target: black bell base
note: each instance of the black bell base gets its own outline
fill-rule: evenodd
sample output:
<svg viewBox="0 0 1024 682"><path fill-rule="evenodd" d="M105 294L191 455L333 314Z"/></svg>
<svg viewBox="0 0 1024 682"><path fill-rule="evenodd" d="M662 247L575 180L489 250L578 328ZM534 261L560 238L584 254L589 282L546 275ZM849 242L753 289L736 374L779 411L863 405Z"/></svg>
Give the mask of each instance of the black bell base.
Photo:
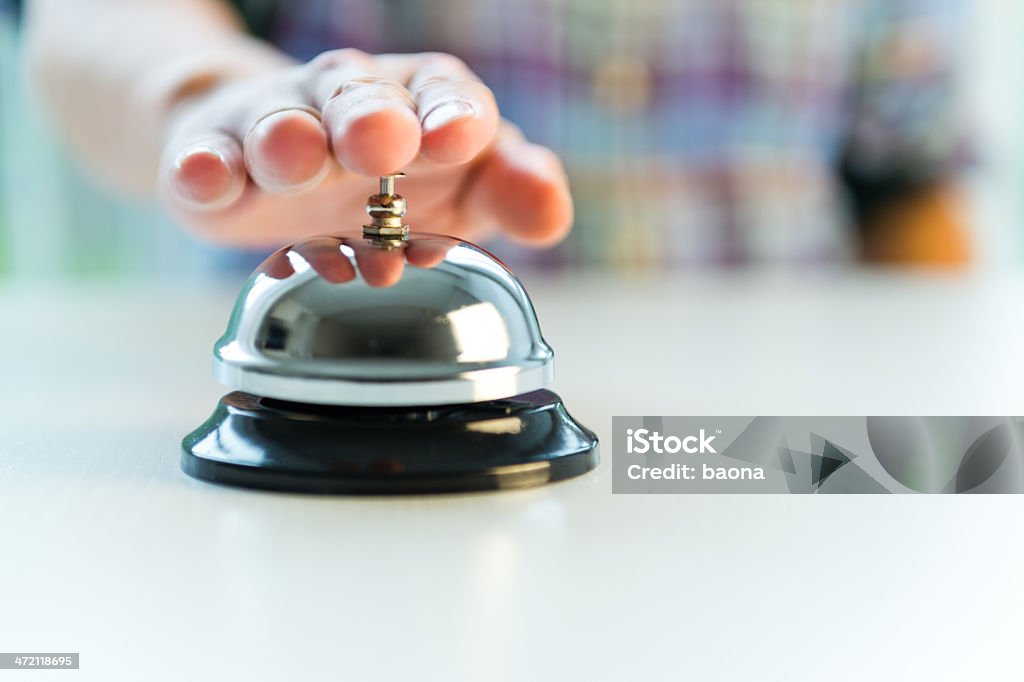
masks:
<svg viewBox="0 0 1024 682"><path fill-rule="evenodd" d="M597 436L570 417L556 393L541 390L501 400L461 405L392 408L326 406L280 401L237 391L223 396L210 419L182 441L181 469L190 476L214 483L278 491L329 494L410 494L473 491L530 487L574 477L594 469L599 461Z"/></svg>

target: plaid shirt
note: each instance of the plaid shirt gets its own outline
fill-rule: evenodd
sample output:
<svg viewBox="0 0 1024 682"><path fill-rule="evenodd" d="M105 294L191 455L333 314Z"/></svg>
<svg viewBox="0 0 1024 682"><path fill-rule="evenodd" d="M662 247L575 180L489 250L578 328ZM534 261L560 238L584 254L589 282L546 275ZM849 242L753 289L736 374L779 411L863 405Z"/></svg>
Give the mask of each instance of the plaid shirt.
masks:
<svg viewBox="0 0 1024 682"><path fill-rule="evenodd" d="M283 3L267 15L266 36L295 56L307 59L326 49L349 45L370 52L448 51L461 57L493 88L503 112L532 139L558 150L569 167L577 208L577 227L566 244L541 258L551 261L639 266L746 261L813 261L846 256L850 247L849 211L838 171L841 164L864 182L927 180L949 172L957 160L961 124L955 85L957 60L953 53L962 7L958 0L644 0L601 4L591 0L435 1L308 0Z"/></svg>

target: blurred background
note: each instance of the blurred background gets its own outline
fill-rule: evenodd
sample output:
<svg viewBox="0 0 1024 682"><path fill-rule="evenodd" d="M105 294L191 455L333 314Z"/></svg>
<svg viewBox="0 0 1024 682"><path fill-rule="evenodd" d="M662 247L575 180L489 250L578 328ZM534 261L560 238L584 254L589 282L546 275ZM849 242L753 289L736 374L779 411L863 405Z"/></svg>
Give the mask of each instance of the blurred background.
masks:
<svg viewBox="0 0 1024 682"><path fill-rule="evenodd" d="M567 162L577 203L576 229L567 244L539 256L501 243L491 248L514 264L548 267L629 270L698 267L781 261L791 267L857 261L858 220L877 198L913 179L951 178L963 189L965 224L973 243L971 263L982 269L1024 269L1024 133L1018 112L1024 111L1023 5L1012 1L852 3L865 20L853 26L828 8L851 3L745 1L722 3L664 0L623 5L573 1L468 5L446 2L409 22L417 30L399 35L379 30L389 24L383 10L355 12L372 4L341 1L334 3L298 3L288 10L271 3L240 3L253 31L302 59L332 47L353 46L371 51L444 49L463 57L494 89L503 112L533 139L555 148ZM110 193L63 149L45 108L36 99L20 59L18 10L0 1L0 280L160 280L185 274L213 278L243 274L260 255L214 249L179 230L154 202ZM654 222L636 208L655 196L665 220ZM330 16L358 17L331 31Z"/></svg>

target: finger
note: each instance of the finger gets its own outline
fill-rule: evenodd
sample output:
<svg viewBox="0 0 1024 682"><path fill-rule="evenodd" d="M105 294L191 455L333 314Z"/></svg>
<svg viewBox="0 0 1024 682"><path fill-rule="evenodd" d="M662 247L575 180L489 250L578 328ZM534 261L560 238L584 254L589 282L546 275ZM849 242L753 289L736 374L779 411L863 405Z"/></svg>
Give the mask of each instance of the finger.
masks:
<svg viewBox="0 0 1024 682"><path fill-rule="evenodd" d="M245 163L250 179L263 190L276 193L296 193L316 186L330 170L327 137L320 122L319 110L314 107L305 83L305 69L296 68L275 73L268 80L255 84L237 95L241 102L230 115L230 130L242 143Z"/></svg>
<svg viewBox="0 0 1024 682"><path fill-rule="evenodd" d="M349 49L327 54L311 63L314 81L313 89L335 157L346 168L356 173L372 176L388 174L400 170L418 155L420 143L420 129L413 99L402 85L381 71L380 61L373 61L361 53Z"/></svg>
<svg viewBox="0 0 1024 682"><path fill-rule="evenodd" d="M246 176L241 147L235 139L228 134L214 130L181 133L168 147L162 164L163 194L173 208L189 211L213 211L232 205L242 194L246 184Z"/></svg>
<svg viewBox="0 0 1024 682"><path fill-rule="evenodd" d="M412 77L409 88L416 100L422 128L421 154L436 162L447 164L465 163L479 154L493 140L499 121L498 107L492 93L461 60L450 55L438 54L428 56Z"/></svg>
<svg viewBox="0 0 1024 682"><path fill-rule="evenodd" d="M563 240L571 228L573 217L573 206L566 174L559 158L550 149L527 142L513 127L507 126L481 163L476 175L468 189L464 210L470 215L481 215L493 218L505 234L514 240L536 246L550 246Z"/></svg>
<svg viewBox="0 0 1024 682"><path fill-rule="evenodd" d="M293 192L315 186L330 170L326 135L302 85L302 72L297 70L274 73L269 80L224 93L216 104L194 109L183 117L168 147L167 184L172 201L189 209L216 210L233 205L243 194L249 177L260 188L274 192Z"/></svg>
<svg viewBox="0 0 1024 682"><path fill-rule="evenodd" d="M355 254L356 263L363 280L372 287L388 287L397 283L401 278L404 268L405 261L402 248L382 248L360 239L348 241Z"/></svg>
<svg viewBox="0 0 1024 682"><path fill-rule="evenodd" d="M306 105L295 103L272 109L259 107L255 122L245 128L243 147L245 164L249 175L258 186L268 192L281 193L295 193L311 189L319 184L330 170L330 159L326 134L315 111Z"/></svg>
<svg viewBox="0 0 1024 682"><path fill-rule="evenodd" d="M431 268L441 263L448 252L453 246L453 241L447 238L438 238L420 237L407 243L405 255L410 265L421 268Z"/></svg>
<svg viewBox="0 0 1024 682"><path fill-rule="evenodd" d="M287 255L290 251L292 247L286 247L277 251L270 256L259 266L258 271L273 279L282 280L294 274L294 269L291 264Z"/></svg>
<svg viewBox="0 0 1024 682"><path fill-rule="evenodd" d="M320 276L328 282L338 284L352 281L356 277L355 269L348 256L341 252L342 241L338 238L325 237L306 240L295 246L293 250L299 254Z"/></svg>

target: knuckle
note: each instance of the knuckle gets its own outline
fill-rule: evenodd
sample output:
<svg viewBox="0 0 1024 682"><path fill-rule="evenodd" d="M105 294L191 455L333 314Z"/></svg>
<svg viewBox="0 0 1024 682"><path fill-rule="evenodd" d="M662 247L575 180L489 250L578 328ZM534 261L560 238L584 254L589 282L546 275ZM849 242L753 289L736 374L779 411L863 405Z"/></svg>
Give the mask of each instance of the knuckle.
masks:
<svg viewBox="0 0 1024 682"><path fill-rule="evenodd" d="M420 81L413 87L413 91L422 103L433 104L450 99L464 100L469 99L496 106L496 100L491 90L483 83L477 80L461 78L450 78L442 76L431 76Z"/></svg>
<svg viewBox="0 0 1024 682"><path fill-rule="evenodd" d="M349 78L338 85L328 100L328 105L344 101L355 103L364 101L371 98L399 102L413 107L415 103L410 93L403 85L387 79L373 76Z"/></svg>
<svg viewBox="0 0 1024 682"><path fill-rule="evenodd" d="M451 54L442 52L428 52L422 54L424 65L433 69L465 73L470 72L469 68L463 60Z"/></svg>
<svg viewBox="0 0 1024 682"><path fill-rule="evenodd" d="M361 63L369 60L369 55L364 51L354 48L341 48L323 52L312 59L307 65L316 71L328 70L342 65L354 63Z"/></svg>

